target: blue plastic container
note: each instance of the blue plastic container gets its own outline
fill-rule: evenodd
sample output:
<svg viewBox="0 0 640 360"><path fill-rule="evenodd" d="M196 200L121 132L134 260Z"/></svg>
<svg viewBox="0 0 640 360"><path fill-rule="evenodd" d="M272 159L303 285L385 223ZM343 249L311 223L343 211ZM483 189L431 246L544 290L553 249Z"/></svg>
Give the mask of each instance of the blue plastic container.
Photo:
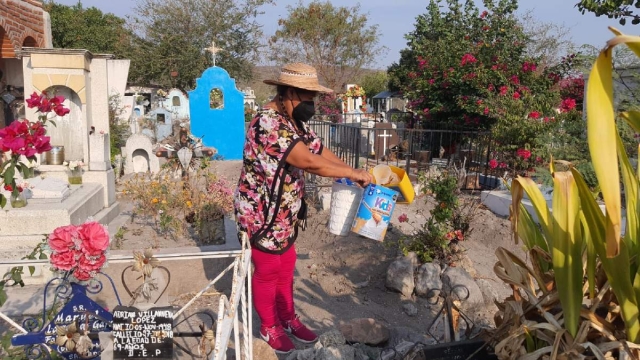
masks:
<svg viewBox="0 0 640 360"><path fill-rule="evenodd" d="M363 197L352 225L352 231L368 238L379 241L383 241L398 198L399 193L391 189L379 185L371 184L364 189Z"/></svg>

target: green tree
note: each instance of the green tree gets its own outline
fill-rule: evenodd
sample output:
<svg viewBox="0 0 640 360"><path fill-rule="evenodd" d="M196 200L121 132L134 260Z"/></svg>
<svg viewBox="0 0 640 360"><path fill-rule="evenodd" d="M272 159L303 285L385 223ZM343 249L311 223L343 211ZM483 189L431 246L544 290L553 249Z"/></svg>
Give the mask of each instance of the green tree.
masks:
<svg viewBox="0 0 640 360"><path fill-rule="evenodd" d="M203 49L211 47L213 41L222 50L216 54L215 64L227 70L231 76L239 80L251 79L252 73L252 65L260 48L261 27L256 20L260 7L264 4L271 3L271 0L139 0L134 10L135 14L128 21L128 27L134 35L128 45L127 57L131 59L130 81L141 83L152 83L167 87L176 87L184 90L193 89L196 80L206 68L212 66L212 55Z"/></svg>
<svg viewBox="0 0 640 360"><path fill-rule="evenodd" d="M364 68L371 66L386 49L378 45L380 35L377 25L368 25L368 14L361 14L360 4L351 8L345 7L335 7L329 1L323 2L316 0L305 6L301 1L294 7L288 6L288 17L279 20L279 28L269 41L271 49L271 60L281 64L297 61L308 63L316 67L319 76L329 88L337 89L345 83L357 80L362 73Z"/></svg>
<svg viewBox="0 0 640 360"><path fill-rule="evenodd" d="M587 11L593 13L598 17L604 15L610 18L619 19L620 25L625 25L628 18L631 19L631 23L634 25L640 24L640 15L635 13L632 9L632 5L636 8L640 8L640 0L582 0L576 4L578 8L584 15Z"/></svg>
<svg viewBox="0 0 640 360"><path fill-rule="evenodd" d="M386 71L376 71L367 73L360 78L357 82L365 91L365 92L370 98L386 90L389 79Z"/></svg>
<svg viewBox="0 0 640 360"><path fill-rule="evenodd" d="M53 46L57 48L85 49L95 53L108 53L121 55L121 41L128 35L124 28L125 20L110 13L105 13L94 7L84 8L79 0L76 5L68 6L49 1L43 4L44 9L50 14Z"/></svg>

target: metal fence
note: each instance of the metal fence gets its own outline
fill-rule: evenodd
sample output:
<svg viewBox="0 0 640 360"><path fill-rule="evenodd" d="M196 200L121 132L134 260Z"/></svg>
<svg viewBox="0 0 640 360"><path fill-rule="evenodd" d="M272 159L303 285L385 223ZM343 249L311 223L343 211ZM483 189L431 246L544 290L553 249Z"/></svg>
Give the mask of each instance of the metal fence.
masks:
<svg viewBox="0 0 640 360"><path fill-rule="evenodd" d="M311 120L308 125L323 139L323 144L348 164L356 168L369 167L382 163L402 167L410 174L415 174L421 170L425 170L434 165L443 168L455 165L459 168L464 166L468 174L477 174L477 182L471 181L466 188L478 188L478 183L491 188L492 184L485 184L487 179L489 157L493 144L490 132L464 129L459 127L448 126L432 129L410 129L403 127L401 123L377 123L369 122L336 124L329 122Z"/></svg>

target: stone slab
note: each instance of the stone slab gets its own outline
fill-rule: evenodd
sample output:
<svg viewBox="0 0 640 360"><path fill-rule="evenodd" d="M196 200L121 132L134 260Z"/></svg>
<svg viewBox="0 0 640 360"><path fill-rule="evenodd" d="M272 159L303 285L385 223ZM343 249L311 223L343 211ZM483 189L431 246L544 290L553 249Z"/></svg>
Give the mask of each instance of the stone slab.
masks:
<svg viewBox="0 0 640 360"><path fill-rule="evenodd" d="M509 210L512 200L510 191L504 190L493 190L489 191L483 191L481 194L481 202L497 215L505 217L509 217L510 213ZM522 198L522 203L532 217L535 222L539 224L539 220L530 200L526 198ZM546 199L547 205L550 211L552 210L552 201L551 197L547 192L543 195ZM626 217L623 212L621 230L621 234L624 235L626 228ZM604 214L605 211L605 207L603 203L600 207Z"/></svg>
<svg viewBox="0 0 640 360"><path fill-rule="evenodd" d="M71 192L68 182L59 178L47 177L41 178L40 176L27 180L31 187L31 195L30 200L46 200L49 202L55 201L60 202L70 196Z"/></svg>
<svg viewBox="0 0 640 360"><path fill-rule="evenodd" d="M71 185L72 192L70 196L62 202L52 203L45 203L31 202L24 208L7 210L0 212L0 228L2 232L0 236L0 249L11 249L13 245L9 245L16 236L49 234L57 227L70 224L79 224L84 222L90 217L95 215L104 208L103 189L101 185L93 183L77 185Z"/></svg>

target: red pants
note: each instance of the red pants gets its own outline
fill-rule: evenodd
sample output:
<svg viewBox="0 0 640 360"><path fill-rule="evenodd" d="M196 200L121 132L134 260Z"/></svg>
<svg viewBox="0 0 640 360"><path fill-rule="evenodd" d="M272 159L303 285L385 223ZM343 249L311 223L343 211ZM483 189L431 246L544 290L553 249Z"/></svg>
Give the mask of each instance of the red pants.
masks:
<svg viewBox="0 0 640 360"><path fill-rule="evenodd" d="M296 258L296 252L294 245L284 253L280 255L271 254L252 248L252 261L254 265L254 271L252 281L254 306L261 320L261 325L265 327L272 327L282 321L292 320L295 315L293 299L293 280Z"/></svg>

